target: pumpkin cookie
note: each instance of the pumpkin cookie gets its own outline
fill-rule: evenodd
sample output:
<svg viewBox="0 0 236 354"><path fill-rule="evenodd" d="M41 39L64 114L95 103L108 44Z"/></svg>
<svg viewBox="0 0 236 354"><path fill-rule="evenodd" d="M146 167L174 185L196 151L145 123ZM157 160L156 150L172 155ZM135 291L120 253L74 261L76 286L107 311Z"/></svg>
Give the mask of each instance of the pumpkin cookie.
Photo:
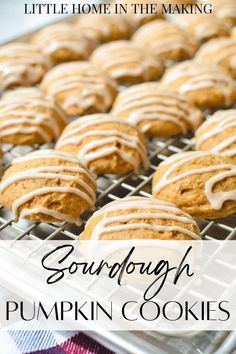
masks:
<svg viewBox="0 0 236 354"><path fill-rule="evenodd" d="M206 150L223 153L223 155L231 157L232 161L236 164L236 109L231 109L229 110L219 111L215 113L204 122L196 132L195 138L197 150Z"/></svg>
<svg viewBox="0 0 236 354"><path fill-rule="evenodd" d="M153 196L159 199L175 203L178 207L196 218L205 218L214 219L228 216L236 213L236 165L233 164L231 159L218 153L217 152L186 152L173 155L159 165L153 179Z"/></svg>
<svg viewBox="0 0 236 354"><path fill-rule="evenodd" d="M225 73L219 66L198 61L185 61L185 62L177 64L167 70L162 79L162 83L167 86L180 92L188 97L197 105L201 108L208 108L227 107L236 102L236 89L233 81L230 76Z"/></svg>
<svg viewBox="0 0 236 354"><path fill-rule="evenodd" d="M81 60L87 59L95 47L96 42L95 42L78 32L77 28L70 24L57 24L44 28L35 34L32 39L32 43L40 49L44 54L49 56L53 63L55 64L68 61Z"/></svg>
<svg viewBox="0 0 236 354"><path fill-rule="evenodd" d="M95 201L95 181L88 171L80 165L77 159L66 154L57 152L52 150L41 150L29 154L23 157L13 160L12 165L5 173L0 184L0 203L6 207L11 209L15 218L26 218L35 222L51 222L66 221L74 223L78 223L80 214L94 205Z"/></svg>
<svg viewBox="0 0 236 354"><path fill-rule="evenodd" d="M68 115L81 115L89 113L106 112L113 102L117 93L117 84L108 75L88 62L73 62L58 65L49 71L44 78L41 85L42 89L48 94L54 97L57 104L61 106Z"/></svg>
<svg viewBox="0 0 236 354"><path fill-rule="evenodd" d="M163 20L156 20L143 26L137 30L134 34L132 38L135 43L140 44L146 47L155 54L156 57L163 60L179 61L183 60L187 58L191 58L195 53L197 49L197 43L185 34L185 33L182 29L172 22L168 22Z"/></svg>
<svg viewBox="0 0 236 354"><path fill-rule="evenodd" d="M102 43L117 40L130 38L133 31L133 24L128 20L127 16L120 15L116 14L112 15L112 14L107 15L99 14L88 14L90 15L79 16L77 23L77 28L79 32L94 40L98 41Z"/></svg>
<svg viewBox="0 0 236 354"><path fill-rule="evenodd" d="M166 137L175 135L181 133L185 133L189 130L195 131L197 127L201 124L203 117L201 111L193 105L193 103L186 97L173 90L169 89L158 83L153 82L151 83L145 83L130 87L122 91L117 97L112 109L112 113L118 117L127 121L132 124L139 127L141 131L149 135Z"/></svg>
<svg viewBox="0 0 236 354"><path fill-rule="evenodd" d="M106 72L120 84L130 84L153 80L159 77L163 71L163 66L161 62L155 58L155 56L143 47L129 41L115 41L101 46L94 51L91 57L92 63Z"/></svg>
<svg viewBox="0 0 236 354"><path fill-rule="evenodd" d="M202 61L202 62L215 63L222 67L224 69L236 80L236 39L228 38L219 38L210 41L202 46L196 55L196 59Z"/></svg>
<svg viewBox="0 0 236 354"><path fill-rule="evenodd" d="M64 113L55 103L51 98L46 96L43 92L36 88L19 88L4 94L0 100L0 140L4 143L8 143L16 145L27 145L42 144L57 140L67 123L67 118Z"/></svg>
<svg viewBox="0 0 236 354"><path fill-rule="evenodd" d="M179 209L173 204L151 198L139 197L129 197L119 200L113 201L94 213L87 223L84 232L80 235L80 240L116 240L149 239L172 240L200 240L200 232L196 223L190 216Z"/></svg>
<svg viewBox="0 0 236 354"><path fill-rule="evenodd" d="M44 55L34 46L30 44L22 43L13 43L0 46L0 92L10 88L18 86L29 86L37 84L42 78L46 72L49 68L50 64L48 58Z"/></svg>
<svg viewBox="0 0 236 354"><path fill-rule="evenodd" d="M119 120L108 114L95 114L82 117L74 121L68 125L56 145L56 149L77 156L83 165L93 172L102 174L106 173L111 174L117 174L124 173L138 169L142 163L146 168L148 164L148 159L144 137L136 128L129 124Z"/></svg>

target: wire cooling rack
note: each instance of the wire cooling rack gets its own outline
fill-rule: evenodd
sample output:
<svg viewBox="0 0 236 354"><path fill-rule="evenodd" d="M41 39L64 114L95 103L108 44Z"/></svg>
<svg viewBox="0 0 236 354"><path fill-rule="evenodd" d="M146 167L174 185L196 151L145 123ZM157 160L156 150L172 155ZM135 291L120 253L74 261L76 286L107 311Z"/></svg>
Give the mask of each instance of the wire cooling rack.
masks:
<svg viewBox="0 0 236 354"><path fill-rule="evenodd" d="M10 212L3 207L0 207L0 239L11 240L70 240L77 239L83 229L86 222L93 212L93 211L114 200L133 195L150 197L151 193L151 182L157 165L166 158L178 152L190 150L192 146L191 136L186 136L167 139L154 139L149 142L149 156L151 164L148 170L138 175L132 173L121 176L114 176L108 175L97 177L97 202L94 210L87 212L82 215L82 222L81 226L72 225L68 223L60 224L53 224L33 223L29 221L23 220L15 222ZM206 354L215 353L219 346L219 353L230 353L235 340L235 333L211 331L202 331L190 337L170 337L154 332L106 332L102 331L92 332L88 334L118 353L147 354L151 353L192 354L199 353ZM227 218L211 221L203 220L199 221L199 225L202 237L214 241L236 239L236 215ZM12 160L17 157L22 156L34 150L54 147L49 145L29 147L18 147L10 145L3 145L3 165L4 169L8 167Z"/></svg>

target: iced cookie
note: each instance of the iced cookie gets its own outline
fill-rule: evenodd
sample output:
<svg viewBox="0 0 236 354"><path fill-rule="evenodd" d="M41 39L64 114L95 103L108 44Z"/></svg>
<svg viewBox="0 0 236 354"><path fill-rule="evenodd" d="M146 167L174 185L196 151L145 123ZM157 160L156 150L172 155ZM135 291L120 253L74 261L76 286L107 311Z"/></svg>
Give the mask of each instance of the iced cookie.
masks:
<svg viewBox="0 0 236 354"><path fill-rule="evenodd" d="M204 62L204 61L210 64L215 63L220 66L225 70L236 80L236 39L228 38L217 38L219 39L214 39L203 45L197 53L196 55L196 59Z"/></svg>
<svg viewBox="0 0 236 354"><path fill-rule="evenodd" d="M122 91L117 97L112 109L112 113L118 117L140 128L140 130L149 135L166 137L175 135L181 133L185 133L189 130L195 131L197 127L201 124L203 117L201 111L193 105L193 103L186 97L156 82L152 82L150 83L145 83L133 86Z"/></svg>
<svg viewBox="0 0 236 354"><path fill-rule="evenodd" d="M68 61L81 60L87 59L95 47L96 42L88 38L80 33L76 27L70 24L55 24L57 25L52 25L45 28L36 33L32 39L32 43L40 49L42 53L48 55L54 64Z"/></svg>
<svg viewBox="0 0 236 354"><path fill-rule="evenodd" d="M172 89L176 90L190 98L191 100L201 108L208 108L227 107L236 102L236 89L233 81L230 76L225 73L219 66L213 64L197 61L186 61L175 65L167 70L162 79L163 84Z"/></svg>
<svg viewBox="0 0 236 354"><path fill-rule="evenodd" d="M80 214L94 205L95 201L95 182L92 176L85 168L81 166L77 159L66 154L50 150L40 150L17 159L13 161L11 167L6 171L0 184L0 203L6 207L11 209L15 218L26 218L35 222L53 222L66 221L74 223L78 223Z"/></svg>
<svg viewBox="0 0 236 354"><path fill-rule="evenodd" d="M144 138L141 132L131 125L121 121L108 114L95 114L79 118L68 125L56 145L56 149L78 157L83 165L93 172L102 174L106 173L111 174L116 174L125 173L134 170L138 170L141 164L147 167L148 163L147 151Z"/></svg>
<svg viewBox="0 0 236 354"><path fill-rule="evenodd" d="M0 46L0 92L10 88L18 86L30 86L39 83L43 76L49 68L50 64L49 59L44 55L34 46L30 44L22 43L13 43Z"/></svg>
<svg viewBox="0 0 236 354"><path fill-rule="evenodd" d="M229 156L236 165L236 109L229 109L231 110L218 111L208 118L198 129L195 134L196 148L198 150L207 150L215 152L219 152L226 156Z"/></svg>
<svg viewBox="0 0 236 354"><path fill-rule="evenodd" d="M233 26L236 25L236 4L235 0L223 0L225 1L219 0L211 0L210 2L207 0L199 0L198 2L201 4L211 4L212 8L213 14L217 17L223 22L229 25L229 26Z"/></svg>
<svg viewBox="0 0 236 354"><path fill-rule="evenodd" d="M151 198L139 197L129 197L111 202L98 211L94 213L87 223L85 229L80 238L82 240L116 240L149 239L172 240L201 240L199 229L196 223L190 216L179 209L173 204Z"/></svg>
<svg viewBox="0 0 236 354"><path fill-rule="evenodd" d="M46 96L43 92L36 88L19 88L4 94L0 100L0 141L4 143L8 143L16 145L27 145L42 144L57 140L67 123L67 118L65 114L55 103L52 98Z"/></svg>
<svg viewBox="0 0 236 354"><path fill-rule="evenodd" d="M117 93L117 86L115 82L112 78L88 62L73 62L59 65L50 70L44 78L41 85L42 89L48 94L54 97L57 104L63 108L68 115L80 115L99 112L105 112L112 104Z"/></svg>
<svg viewBox="0 0 236 354"><path fill-rule="evenodd" d="M236 213L236 165L233 164L231 159L218 153L217 152L186 152L173 155L159 165L153 179L153 196L162 200L175 203L178 207L196 218L205 218L214 219L228 216Z"/></svg>
<svg viewBox="0 0 236 354"><path fill-rule="evenodd" d="M131 84L153 80L159 77L163 71L163 66L160 60L159 60L150 52L146 48L134 43L130 41L117 41L105 44L96 49L91 56L91 60L94 65L106 72L120 84Z"/></svg>
<svg viewBox="0 0 236 354"><path fill-rule="evenodd" d="M178 61L183 60L187 58L191 58L197 50L197 43L186 34L182 29L172 22L168 22L163 20L156 20L143 26L137 30L134 34L132 38L134 42L140 45L141 44L152 52L158 58L165 60Z"/></svg>

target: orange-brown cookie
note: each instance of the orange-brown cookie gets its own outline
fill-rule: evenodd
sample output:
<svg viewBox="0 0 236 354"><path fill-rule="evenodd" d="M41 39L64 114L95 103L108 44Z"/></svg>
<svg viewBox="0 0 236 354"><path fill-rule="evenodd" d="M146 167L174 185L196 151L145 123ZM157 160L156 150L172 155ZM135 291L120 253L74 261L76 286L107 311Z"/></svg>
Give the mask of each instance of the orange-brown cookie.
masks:
<svg viewBox="0 0 236 354"><path fill-rule="evenodd" d="M37 84L41 80L43 76L49 68L50 64L48 58L44 55L34 46L30 44L22 43L13 43L0 46L0 92L10 88L18 86L29 86Z"/></svg>
<svg viewBox="0 0 236 354"><path fill-rule="evenodd" d="M203 45L197 53L196 55L196 59L202 61L202 62L206 61L208 63L215 63L220 66L225 70L236 80L236 39L228 38L217 38L219 39L214 39Z"/></svg>
<svg viewBox="0 0 236 354"><path fill-rule="evenodd" d="M95 47L96 43L92 40L81 34L76 27L70 24L56 24L44 28L35 34L32 39L32 43L40 49L44 54L48 55L54 64L68 61L81 60L87 59Z"/></svg>
<svg viewBox="0 0 236 354"><path fill-rule="evenodd" d="M224 36L230 36L230 27L214 15L204 14L188 14L184 15L177 15L177 23L190 35L194 38L201 44L213 38Z"/></svg>
<svg viewBox="0 0 236 354"><path fill-rule="evenodd" d="M122 122L109 114L95 114L79 118L68 125L56 145L56 149L77 156L81 163L91 171L102 174L106 173L111 174L116 174L125 173L134 170L138 170L141 165L148 166L148 160L146 146L144 137L140 131L128 123Z"/></svg>
<svg viewBox="0 0 236 354"><path fill-rule="evenodd" d="M13 161L11 167L6 171L0 184L0 203L6 207L11 209L15 218L26 218L35 222L51 222L66 221L74 223L78 223L80 214L94 205L95 201L95 182L92 176L85 168L81 166L77 159L65 154L57 152L53 150L40 150L24 156Z"/></svg>
<svg viewBox="0 0 236 354"><path fill-rule="evenodd" d="M179 61L187 58L191 58L197 50L197 43L192 39L179 27L176 24L162 20L156 20L143 26L137 30L134 34L132 38L137 44L141 44L149 49L154 53L156 57L165 60Z"/></svg>
<svg viewBox="0 0 236 354"><path fill-rule="evenodd" d="M121 4L124 6L127 12L126 15L127 19L133 23L135 28L136 28L156 19L163 19L164 15L161 10L161 5L158 0L141 0L143 1L137 0L117 0L116 2L118 5Z"/></svg>
<svg viewBox="0 0 236 354"><path fill-rule="evenodd" d="M229 26L233 26L236 25L236 4L235 0L223 0L225 1L219 0L211 0L210 2L207 0L199 0L197 1L201 4L209 4L209 2L212 6L212 10L213 14L217 17L223 22L229 25Z"/></svg>
<svg viewBox="0 0 236 354"><path fill-rule="evenodd" d="M170 202L174 202L178 207L196 218L205 218L214 219L231 215L236 212L236 165L233 164L231 159L218 153L200 151L202 152L187 152L176 154L172 156L160 164L157 169L153 179L153 189L152 193L155 198Z"/></svg>
<svg viewBox="0 0 236 354"><path fill-rule="evenodd" d="M4 94L0 100L0 141L4 143L8 143L16 145L27 145L42 144L57 140L67 123L67 118L64 113L55 103L51 97L46 96L43 92L36 88L19 88Z"/></svg>
<svg viewBox="0 0 236 354"><path fill-rule="evenodd" d="M42 89L48 94L54 97L57 104L61 106L68 115L80 115L99 112L105 112L112 104L117 93L117 86L114 80L105 73L88 62L73 62L58 65L49 71L44 78L41 85Z"/></svg>
<svg viewBox="0 0 236 354"><path fill-rule="evenodd" d="M141 131L152 136L161 136L166 137L175 135L181 133L185 133L189 130L195 131L197 127L202 123L203 116L200 110L194 106L192 102L186 97L156 82L151 82L133 86L122 91L117 97L112 109L112 113L118 117L127 121L132 124L139 127Z"/></svg>
<svg viewBox="0 0 236 354"><path fill-rule="evenodd" d="M236 25L234 28L233 26L231 33L231 37L234 39L236 39Z"/></svg>
<svg viewBox="0 0 236 354"><path fill-rule="evenodd" d="M139 197L129 197L111 202L98 211L94 213L87 223L84 231L79 238L82 240L121 240L144 239L177 240L200 240L200 232L196 223L190 216L179 209L173 204L151 198Z"/></svg>
<svg viewBox="0 0 236 354"><path fill-rule="evenodd" d="M215 152L219 152L226 156L229 156L236 165L236 109L231 109L229 110L219 111L215 112L212 116L208 117L206 121L202 124L196 132L195 136L196 148L198 150L207 150Z"/></svg>
<svg viewBox="0 0 236 354"><path fill-rule="evenodd" d="M94 51L91 57L92 64L105 71L120 84L130 84L153 80L159 77L163 71L163 65L154 55L143 47L129 41L117 41L108 43L101 46Z"/></svg>
<svg viewBox="0 0 236 354"><path fill-rule="evenodd" d="M227 107L236 102L236 89L233 81L229 75L218 66L208 63L197 61L187 61L180 63L173 66L167 70L162 79L163 84L187 96L196 104L201 108L208 108Z"/></svg>
<svg viewBox="0 0 236 354"><path fill-rule="evenodd" d="M126 16L115 14L114 15L110 14L105 15L99 14L88 14L90 15L79 16L77 23L77 28L79 32L94 40L98 41L102 43L117 40L130 38L133 31L133 24L129 21Z"/></svg>

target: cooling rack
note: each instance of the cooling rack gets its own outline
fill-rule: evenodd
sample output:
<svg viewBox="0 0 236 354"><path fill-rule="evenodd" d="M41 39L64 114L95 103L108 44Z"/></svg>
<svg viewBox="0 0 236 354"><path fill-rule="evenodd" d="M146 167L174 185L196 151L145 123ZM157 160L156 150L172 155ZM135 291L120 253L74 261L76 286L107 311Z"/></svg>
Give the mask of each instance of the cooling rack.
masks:
<svg viewBox="0 0 236 354"><path fill-rule="evenodd" d="M85 223L95 210L114 200L129 196L140 196L151 197L151 184L152 178L159 163L168 157L178 152L191 150L193 146L192 137L187 135L168 139L153 139L148 143L148 147L150 162L150 166L148 170L137 175L130 173L123 176L115 176L107 175L97 177L97 202L94 210L84 213L81 218L82 222L81 226L76 226L68 223L60 224L53 224L34 223L24 220L15 223L10 212L0 205L0 240L73 240L77 239L84 228ZM236 332L220 331L202 331L194 334L189 332L189 335L183 336L168 336L157 332L133 331L105 331L101 328L96 328L96 330L86 333L91 337L112 350L116 353L125 354L125 353L140 354L203 354L227 354L232 353L236 345ZM218 246L222 240L231 240L236 239L236 214L230 217L213 221L203 220L198 221L203 239L214 241ZM30 147L19 147L5 144L3 147L3 169L6 169L14 158L22 156L34 150L50 148L54 145L46 145ZM27 40L33 34L30 33L16 40ZM84 291L85 294L92 290L92 286L90 283ZM71 17L62 21L74 21Z"/></svg>

